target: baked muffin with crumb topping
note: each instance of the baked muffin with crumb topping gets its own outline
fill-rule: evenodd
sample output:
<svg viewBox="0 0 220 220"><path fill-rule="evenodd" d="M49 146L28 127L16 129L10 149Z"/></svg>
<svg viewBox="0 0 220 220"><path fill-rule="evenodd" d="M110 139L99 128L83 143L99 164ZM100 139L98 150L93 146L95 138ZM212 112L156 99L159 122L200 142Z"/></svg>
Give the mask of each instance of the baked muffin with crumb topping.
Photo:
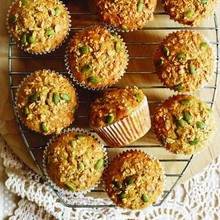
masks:
<svg viewBox="0 0 220 220"><path fill-rule="evenodd" d="M105 91L103 96L96 99L91 105L89 117L89 124L107 144L113 147L119 147L130 144L145 135L151 127L151 123L149 110L147 98L144 94L142 90L136 87L128 87L109 90L111 89Z"/></svg>
<svg viewBox="0 0 220 220"><path fill-rule="evenodd" d="M213 15L215 9L217 5L217 0L167 0L163 0L163 4L165 9L168 13L171 19L180 23L183 24L191 26L196 26L202 23L212 15Z"/></svg>
<svg viewBox="0 0 220 220"><path fill-rule="evenodd" d="M57 187L62 190L66 190L72 193L85 192L96 186L100 180L104 171L105 163L107 163L105 153L102 144L89 133L79 129L73 129L68 131L67 131L54 138L49 142L44 154L45 160L45 166L47 175L52 183Z"/></svg>
<svg viewBox="0 0 220 220"><path fill-rule="evenodd" d="M214 116L212 112L205 102L202 101L197 97L185 94L180 94L175 96L171 97L158 106L155 113L153 124L154 130L158 139L165 148L172 152L176 154L193 154L202 150L206 148L211 141L216 128Z"/></svg>
<svg viewBox="0 0 220 220"><path fill-rule="evenodd" d="M76 82L81 86L88 89L102 89L106 87L110 86L116 83L123 75L127 67L128 63L128 56L125 44L120 36L101 26L94 26L79 32L76 36L72 38L69 44L66 54L66 65L71 75Z"/></svg>
<svg viewBox="0 0 220 220"><path fill-rule="evenodd" d="M32 53L40 54L49 52L57 48L65 39L68 34L70 26L70 22L69 13L61 1L57 0L16 0L12 5L9 11L7 24L9 31L14 39L18 46L22 48L26 51Z"/></svg>
<svg viewBox="0 0 220 220"><path fill-rule="evenodd" d="M155 203L158 198L162 194L164 187L164 172L162 167L158 160L155 159L141 151L134 151L125 151L115 157L108 167L105 177L105 188L109 196L116 205L125 208L134 210L138 210L143 209L150 205Z"/></svg>
<svg viewBox="0 0 220 220"><path fill-rule="evenodd" d="M197 90L209 82L214 72L215 63L215 59L214 55L213 50L208 41L205 37L198 33L193 31L185 30L174 32L167 35L166 37L157 48L153 56L153 60L157 74L162 83L167 87L178 92L193 92Z"/></svg>
<svg viewBox="0 0 220 220"><path fill-rule="evenodd" d="M128 1L124 0L111 1L101 0L95 0L95 4L102 21L109 25L113 27L115 27L121 30L128 31L135 29L139 29L143 28L147 21L153 20L153 13L155 9L157 2L157 0L132 0Z"/></svg>
<svg viewBox="0 0 220 220"><path fill-rule="evenodd" d="M59 74L49 70L39 70L26 77L20 85L17 92L16 101L16 106L18 114L22 122L29 128L34 131L41 133L45 135L56 133L60 133L62 129L70 125L74 121L75 117L75 113L78 107L77 96L75 88L72 85L66 78Z"/></svg>

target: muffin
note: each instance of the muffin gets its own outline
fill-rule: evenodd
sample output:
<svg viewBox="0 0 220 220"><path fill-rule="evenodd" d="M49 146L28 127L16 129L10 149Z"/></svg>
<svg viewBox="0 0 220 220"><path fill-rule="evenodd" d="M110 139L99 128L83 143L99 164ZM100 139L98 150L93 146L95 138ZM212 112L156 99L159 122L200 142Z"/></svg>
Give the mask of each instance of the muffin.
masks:
<svg viewBox="0 0 220 220"><path fill-rule="evenodd" d="M61 1L57 0L16 0L12 5L9 11L7 22L8 29L18 46L24 49L25 51L36 54L46 53L51 51L57 48L65 39L68 34L70 26L70 21L69 14L67 10Z"/></svg>
<svg viewBox="0 0 220 220"><path fill-rule="evenodd" d="M163 0L165 9L169 15L171 19L180 23L183 24L191 26L196 26L200 24L214 13L214 11L217 5L217 0L167 0Z"/></svg>
<svg viewBox="0 0 220 220"><path fill-rule="evenodd" d="M176 154L193 154L200 151L205 148L209 144L216 129L214 116L212 112L209 108L206 103L202 101L198 98L190 95L184 94L180 94L175 96L171 97L157 107L154 118L153 124L155 133L158 139L165 148L170 151Z"/></svg>
<svg viewBox="0 0 220 220"><path fill-rule="evenodd" d="M47 176L49 181L54 187L62 192L80 193L84 193L89 191L95 187L99 182L102 176L104 169L104 164L107 162L105 152L102 144L89 133L81 129L70 129L66 131L55 137L50 140L44 153L44 162Z"/></svg>
<svg viewBox="0 0 220 220"><path fill-rule="evenodd" d="M153 60L157 74L162 83L167 87L178 92L192 92L197 90L205 84L210 81L211 76L213 75L215 64L215 60L213 50L206 39L198 33L193 31L183 30L168 34L168 36L163 40L154 53Z"/></svg>
<svg viewBox="0 0 220 220"><path fill-rule="evenodd" d="M151 126L150 114L148 106L147 97L142 93L144 92L136 87L127 88L120 88L111 90L107 90L102 96L97 98L91 105L89 116L89 124L108 145L112 147L120 147L131 143L143 136L147 133Z"/></svg>
<svg viewBox="0 0 220 220"><path fill-rule="evenodd" d="M150 205L155 203L158 198L162 194L164 187L164 173L163 169L158 160L155 159L141 151L134 151L125 151L115 157L108 167L105 177L105 188L109 196L116 205L125 208L134 210L138 210L143 209Z"/></svg>
<svg viewBox="0 0 220 220"><path fill-rule="evenodd" d="M129 31L135 29L139 29L143 28L147 21L153 20L153 13L155 9L157 2L156 0L134 0L128 1L124 0L112 1L99 0L95 0L96 7L102 21L109 25L113 27L115 27L121 30Z"/></svg>
<svg viewBox="0 0 220 220"><path fill-rule="evenodd" d="M38 70L24 79L18 89L16 99L16 106L18 114L22 122L30 129L45 135L56 133L58 134L64 128L70 125L74 121L75 117L75 113L78 107L76 90L66 78L59 74L49 70Z"/></svg>
<svg viewBox="0 0 220 220"><path fill-rule="evenodd" d="M125 44L122 40L120 36L101 26L94 26L96 27L91 27L80 32L70 41L66 54L66 65L69 72L73 78L77 83L85 88L92 89L101 89L105 87L110 86L116 83L123 75L127 67L128 61L128 56Z"/></svg>

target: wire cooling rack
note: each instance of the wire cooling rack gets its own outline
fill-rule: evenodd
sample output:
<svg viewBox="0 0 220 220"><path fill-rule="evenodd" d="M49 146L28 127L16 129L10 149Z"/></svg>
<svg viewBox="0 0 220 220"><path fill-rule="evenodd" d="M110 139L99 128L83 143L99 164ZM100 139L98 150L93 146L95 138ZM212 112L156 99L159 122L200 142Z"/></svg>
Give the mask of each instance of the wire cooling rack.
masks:
<svg viewBox="0 0 220 220"><path fill-rule="evenodd" d="M121 31L120 34L126 43L129 53L129 64L127 72L123 78L115 87L121 87L127 85L131 86L135 85L142 89L148 98L151 115L151 118L157 105L173 93L163 86L158 80L153 68L152 57L154 51L164 37L170 32L185 29L195 30L207 36L211 43L216 53L216 67L212 81L198 92L194 94L198 96L204 101L207 102L211 109L214 106L218 84L219 60L219 34L217 18L216 14L206 23L202 26L191 28L181 25L169 20L168 15L160 9L154 13L155 20L150 22L143 29L127 33ZM181 178L188 167L193 158L193 155L188 156L184 155L174 155L166 151L159 143L151 130L144 137L137 141L132 145L117 149L113 149L108 146L105 146L107 150L110 160L117 154L124 150L131 149L139 149L145 151L154 156L160 161L165 169L166 181L166 186L161 197L154 206L158 206L162 204ZM31 55L19 50L10 37L8 62L11 93L13 103L15 100L15 96L17 88L23 78L36 70L43 69L52 69L68 77L64 64L65 44L54 52L44 55ZM103 187L101 186L81 198L70 197L59 192L54 189L53 190L63 204L69 207L80 208L93 208L116 207L109 199ZM45 175L42 164L43 154L44 149L47 142L52 136L44 136L33 132L27 129L20 121L15 110L18 125L25 144L30 154L43 176ZM97 14L91 11L84 1L76 1L73 8L70 2L67 3L72 19L72 25L70 37L80 30L91 25L100 24ZM87 91L76 86L79 97L79 112L75 122L71 126L84 128L90 130L87 123L88 115L87 109L91 102L96 97L96 92ZM165 21L169 21L168 26Z"/></svg>

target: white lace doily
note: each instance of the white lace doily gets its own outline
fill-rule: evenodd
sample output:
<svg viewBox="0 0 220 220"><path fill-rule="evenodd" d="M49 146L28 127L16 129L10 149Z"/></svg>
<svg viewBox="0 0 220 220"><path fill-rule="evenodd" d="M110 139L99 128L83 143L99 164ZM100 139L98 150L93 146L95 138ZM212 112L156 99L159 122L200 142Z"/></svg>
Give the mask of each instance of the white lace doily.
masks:
<svg viewBox="0 0 220 220"><path fill-rule="evenodd" d="M129 220L134 219L147 220L151 219L158 220L195 220L199 219L206 220L214 220L220 219L220 156L203 170L203 171L187 181L183 184L177 186L162 205L158 207L150 207L142 211L133 211L129 212L119 208L103 208L97 209L85 208L73 209L63 206L48 186L41 183L41 177L36 174L21 162L13 153L0 137L0 149L1 155L7 176L7 180L5 182L7 189L21 197L20 201L17 202L17 207L9 220L17 220L48 219L72 220L76 219L95 220L99 219L106 220Z"/></svg>

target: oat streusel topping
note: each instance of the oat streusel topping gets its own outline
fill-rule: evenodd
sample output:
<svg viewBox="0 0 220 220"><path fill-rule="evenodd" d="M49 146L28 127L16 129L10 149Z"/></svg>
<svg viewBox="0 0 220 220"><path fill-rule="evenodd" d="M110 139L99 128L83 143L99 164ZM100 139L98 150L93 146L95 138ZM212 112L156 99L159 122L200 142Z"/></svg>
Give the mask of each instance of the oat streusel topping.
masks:
<svg viewBox="0 0 220 220"><path fill-rule="evenodd" d="M54 72L47 70L40 70L35 72L31 75L24 79L18 90L16 104L19 116L24 124L31 129L37 132L45 134L59 133L64 128L68 126L74 121L75 117L75 113L78 106L77 101L77 97L75 89L66 78Z"/></svg>
<svg viewBox="0 0 220 220"><path fill-rule="evenodd" d="M128 56L125 45L119 36L100 26L95 26L80 32L71 40L69 50L69 64L71 73L78 82L86 86L93 88L100 88L113 85L117 81L121 78L124 73L128 63Z"/></svg>
<svg viewBox="0 0 220 220"><path fill-rule="evenodd" d="M142 90L141 90L136 87L125 87L127 88L122 88L110 90L108 90L104 93L103 97L98 98L91 104L91 108L89 118L89 122L92 127L101 127L105 126L114 122L116 122L126 117L136 110L140 108L144 101L144 97L145 97Z"/></svg>
<svg viewBox="0 0 220 220"><path fill-rule="evenodd" d="M159 161L147 155L143 152L135 151L124 151L124 152L116 156L110 164L107 170L105 177L105 187L108 194L115 204L121 207L131 209L142 209L150 205L155 202L158 197L162 194L164 187L164 173Z"/></svg>
<svg viewBox="0 0 220 220"><path fill-rule="evenodd" d="M156 50L153 58L156 71L162 83L169 88L179 92L191 91L189 92L195 91L209 81L213 74L214 68L214 55L212 49L203 36L196 32L184 30L171 33L165 38Z"/></svg>
<svg viewBox="0 0 220 220"><path fill-rule="evenodd" d="M172 19L179 22L180 23L192 26L196 26L202 23L202 22L213 14L215 9L217 5L217 0L164 0L164 7L165 9L168 13L171 19Z"/></svg>
<svg viewBox="0 0 220 220"><path fill-rule="evenodd" d="M202 101L198 98L190 95L181 94L170 98L164 102L160 105L158 107L155 113L154 120L153 124L156 135L161 142L164 147L174 153L179 154L192 154L197 152L205 148L209 144L216 129L214 117L212 112L209 108L206 103Z"/></svg>
<svg viewBox="0 0 220 220"><path fill-rule="evenodd" d="M29 0L25 1L17 0L12 6L9 15L9 20L8 24L9 26L9 30L16 42L21 46L25 48L28 52L39 53L47 52L52 50L62 43L68 33L69 29L69 16L67 11L59 0L46 0L48 1L40 0Z"/></svg>
<svg viewBox="0 0 220 220"><path fill-rule="evenodd" d="M96 139L91 136L81 132L70 131L70 132L63 133L52 142L47 149L46 158L47 165L46 163L47 172L52 181L58 186L65 189L78 192L79 191L87 190L96 184L100 179L104 170L104 152L102 146Z"/></svg>
<svg viewBox="0 0 220 220"><path fill-rule="evenodd" d="M147 21L152 20L153 20L153 13L156 6L157 1L155 0L129 0L131 1L123 0L116 0L112 1L100 0L96 0L96 5L101 18L103 21L112 26L125 30L130 30L138 28L140 29L144 26Z"/></svg>

